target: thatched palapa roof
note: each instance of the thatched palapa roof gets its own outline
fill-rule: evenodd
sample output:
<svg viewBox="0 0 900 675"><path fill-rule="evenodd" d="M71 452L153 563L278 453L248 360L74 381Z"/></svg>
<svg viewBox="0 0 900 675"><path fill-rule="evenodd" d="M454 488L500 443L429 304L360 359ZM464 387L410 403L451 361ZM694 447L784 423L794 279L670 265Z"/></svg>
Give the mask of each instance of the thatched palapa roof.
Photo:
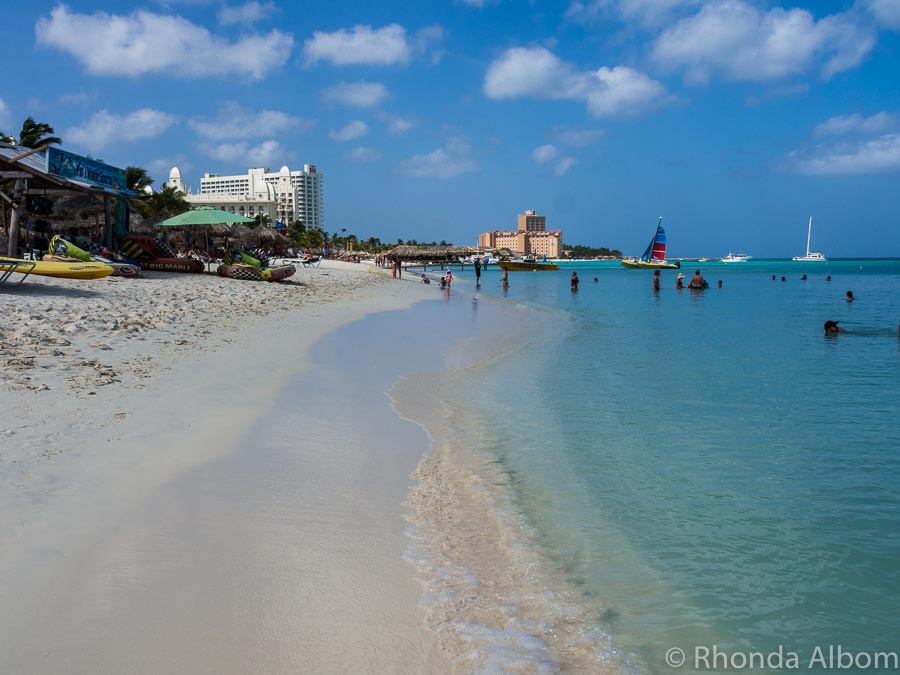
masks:
<svg viewBox="0 0 900 675"><path fill-rule="evenodd" d="M474 247L464 246L446 246L434 245L422 246L400 245L387 252L387 255L396 255L405 260L426 260L430 261L441 260L457 260L475 254L479 254L480 250Z"/></svg>

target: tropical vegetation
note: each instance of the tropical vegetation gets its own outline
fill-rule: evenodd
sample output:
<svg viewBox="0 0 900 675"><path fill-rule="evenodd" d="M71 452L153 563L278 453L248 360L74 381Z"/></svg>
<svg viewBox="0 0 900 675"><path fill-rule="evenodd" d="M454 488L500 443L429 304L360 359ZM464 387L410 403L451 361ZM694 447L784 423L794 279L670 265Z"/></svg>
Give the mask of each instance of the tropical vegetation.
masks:
<svg viewBox="0 0 900 675"><path fill-rule="evenodd" d="M583 259L606 257L621 258L622 254L620 250L603 247L596 248L582 245L575 245L566 248L563 254L567 257Z"/></svg>
<svg viewBox="0 0 900 675"><path fill-rule="evenodd" d="M30 115L23 123L18 139L4 132L0 132L0 137L4 143L10 143L29 148L37 148L44 145L53 144L61 145L62 141L59 137L51 135L56 132L49 124L36 122Z"/></svg>

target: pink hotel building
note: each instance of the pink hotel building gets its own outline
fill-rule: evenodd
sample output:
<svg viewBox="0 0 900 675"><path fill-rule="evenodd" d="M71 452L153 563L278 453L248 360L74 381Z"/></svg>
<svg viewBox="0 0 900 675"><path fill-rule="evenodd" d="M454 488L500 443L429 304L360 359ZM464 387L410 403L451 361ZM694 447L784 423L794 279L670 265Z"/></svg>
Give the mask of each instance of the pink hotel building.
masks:
<svg viewBox="0 0 900 675"><path fill-rule="evenodd" d="M483 248L490 248L494 249L507 248L519 255L526 255L545 256L549 258L559 258L562 248L562 230L546 230L546 216L537 215L534 210L526 210L524 214L519 214L517 230L505 230L485 232L479 236L479 246Z"/></svg>

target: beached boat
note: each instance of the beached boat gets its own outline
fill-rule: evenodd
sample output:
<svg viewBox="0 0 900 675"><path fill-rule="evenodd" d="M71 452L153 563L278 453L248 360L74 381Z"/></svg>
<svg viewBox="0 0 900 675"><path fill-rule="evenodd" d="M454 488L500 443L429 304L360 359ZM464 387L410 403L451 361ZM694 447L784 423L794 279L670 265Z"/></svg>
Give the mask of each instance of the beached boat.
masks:
<svg viewBox="0 0 900 675"><path fill-rule="evenodd" d="M217 274L224 277L243 280L267 281L271 282L283 280L291 276L296 272L296 268L292 265L284 265L273 267L260 268L241 263L227 265L223 264L217 268Z"/></svg>
<svg viewBox="0 0 900 675"><path fill-rule="evenodd" d="M224 277L245 280L258 280L272 282L282 280L291 276L296 272L296 267L292 263L269 267L268 260L263 260L243 250L235 248L226 251L223 263L217 269L217 274Z"/></svg>
<svg viewBox="0 0 900 675"><path fill-rule="evenodd" d="M509 260L500 260L495 263L505 271L550 271L558 269L558 264L544 261L539 261L527 259L513 259Z"/></svg>
<svg viewBox="0 0 900 675"><path fill-rule="evenodd" d="M827 258L822 253L810 251L812 218L810 216L808 228L808 234L806 252L806 256L796 256L792 258L793 261L802 262L827 262Z"/></svg>
<svg viewBox="0 0 900 675"><path fill-rule="evenodd" d="M656 232L654 236L644 253L640 258L627 258L622 260L622 265L628 268L675 269L680 268L680 261L668 261L665 259L666 251L666 238L665 231L661 224L662 218L660 216Z"/></svg>
<svg viewBox="0 0 900 675"><path fill-rule="evenodd" d="M734 254L729 251L728 255L720 259L721 262L725 263L746 262L750 260L752 256L745 254Z"/></svg>
<svg viewBox="0 0 900 675"><path fill-rule="evenodd" d="M61 278L78 279L98 279L112 275L114 270L110 265L95 262L69 261L62 262L54 261L35 261L5 257L0 259L0 272L6 272L12 269L18 272L17 266L30 274Z"/></svg>
<svg viewBox="0 0 900 675"><path fill-rule="evenodd" d="M48 254L43 256L43 260L51 262L96 262L106 264L113 268L113 276L119 276L129 278L136 278L142 276L139 264L124 263L106 257L93 254L77 246L59 235L55 235L50 241Z"/></svg>

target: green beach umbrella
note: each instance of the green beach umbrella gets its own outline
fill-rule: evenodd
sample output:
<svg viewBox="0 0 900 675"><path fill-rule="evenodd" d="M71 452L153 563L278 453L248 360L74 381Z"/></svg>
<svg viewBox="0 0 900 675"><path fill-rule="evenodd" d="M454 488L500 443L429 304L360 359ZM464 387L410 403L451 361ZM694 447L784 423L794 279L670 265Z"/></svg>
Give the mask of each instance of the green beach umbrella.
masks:
<svg viewBox="0 0 900 675"><path fill-rule="evenodd" d="M156 224L157 227L180 227L205 226L204 230L206 250L209 251L208 231L210 225L255 222L255 218L249 218L210 207L199 207L175 216Z"/></svg>
<svg viewBox="0 0 900 675"><path fill-rule="evenodd" d="M210 207L199 207L167 219L156 224L157 227L169 227L199 225L207 225L227 223L244 223L255 222L255 218L249 218Z"/></svg>

